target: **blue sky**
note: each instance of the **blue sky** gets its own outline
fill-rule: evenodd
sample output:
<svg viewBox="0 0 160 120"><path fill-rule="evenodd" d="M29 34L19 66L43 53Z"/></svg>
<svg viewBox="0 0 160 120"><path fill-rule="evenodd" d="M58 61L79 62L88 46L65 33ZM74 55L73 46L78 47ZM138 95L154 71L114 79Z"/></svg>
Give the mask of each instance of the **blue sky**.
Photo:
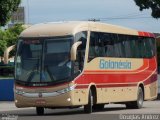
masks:
<svg viewBox="0 0 160 120"><path fill-rule="evenodd" d="M21 5L25 7L26 13L26 22L32 24L40 23L45 22L61 21L78 20L87 20L93 18L102 20L102 22L111 23L109 24L114 24L131 28L144 31L156 32L160 32L160 19L158 20L150 17L151 11L149 10L145 10L141 12L140 12L138 7L135 5L134 0L22 0L22 1Z"/></svg>

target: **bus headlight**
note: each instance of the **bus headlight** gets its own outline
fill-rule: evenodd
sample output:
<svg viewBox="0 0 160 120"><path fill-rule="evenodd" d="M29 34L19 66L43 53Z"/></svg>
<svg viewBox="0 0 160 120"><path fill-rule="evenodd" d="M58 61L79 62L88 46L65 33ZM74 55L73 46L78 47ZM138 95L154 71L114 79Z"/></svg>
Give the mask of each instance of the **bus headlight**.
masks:
<svg viewBox="0 0 160 120"><path fill-rule="evenodd" d="M76 85L72 85L74 86L71 86L67 88L57 91L57 93L62 93L62 94L70 91L74 90L74 89Z"/></svg>
<svg viewBox="0 0 160 120"><path fill-rule="evenodd" d="M15 93L19 95L23 95L25 92L17 89L16 88Z"/></svg>

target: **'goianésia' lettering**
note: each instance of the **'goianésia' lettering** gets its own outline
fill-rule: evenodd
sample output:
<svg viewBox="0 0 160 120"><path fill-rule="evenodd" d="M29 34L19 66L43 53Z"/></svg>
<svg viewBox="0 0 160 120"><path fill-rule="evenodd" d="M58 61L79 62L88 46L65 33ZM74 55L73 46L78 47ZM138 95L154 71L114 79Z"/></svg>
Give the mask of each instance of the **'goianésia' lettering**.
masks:
<svg viewBox="0 0 160 120"><path fill-rule="evenodd" d="M126 60L127 61L123 61L119 60L121 61L117 61L107 60L109 61L102 59L100 59L100 61L99 65L100 69L131 69L131 62L130 62Z"/></svg>

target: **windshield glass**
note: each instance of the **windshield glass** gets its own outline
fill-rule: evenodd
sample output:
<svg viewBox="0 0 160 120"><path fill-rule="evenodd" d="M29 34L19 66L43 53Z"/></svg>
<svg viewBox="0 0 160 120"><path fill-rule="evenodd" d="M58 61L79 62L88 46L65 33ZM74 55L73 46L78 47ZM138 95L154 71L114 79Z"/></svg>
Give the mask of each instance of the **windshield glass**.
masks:
<svg viewBox="0 0 160 120"><path fill-rule="evenodd" d="M60 40L54 40L51 39L47 40L45 45L46 47L45 46L44 65L44 71L48 80L52 81L56 81L66 79L71 76L71 69L70 52L70 42L68 40L64 40L58 41Z"/></svg>
<svg viewBox="0 0 160 120"><path fill-rule="evenodd" d="M55 83L64 81L68 80L71 76L71 70L70 51L72 38L54 38L52 39L48 39L28 40L30 39L24 40L20 40L18 43L17 53L15 61L16 62L15 73L15 80L25 83L30 84L34 83L35 86L37 82L38 83Z"/></svg>

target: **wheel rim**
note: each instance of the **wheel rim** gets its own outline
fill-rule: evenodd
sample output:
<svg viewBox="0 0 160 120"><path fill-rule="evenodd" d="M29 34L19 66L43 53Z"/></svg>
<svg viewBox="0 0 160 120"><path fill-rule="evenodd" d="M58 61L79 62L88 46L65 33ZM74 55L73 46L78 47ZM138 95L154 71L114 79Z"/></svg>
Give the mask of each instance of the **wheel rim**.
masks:
<svg viewBox="0 0 160 120"><path fill-rule="evenodd" d="M93 96L91 94L91 108L93 105Z"/></svg>
<svg viewBox="0 0 160 120"><path fill-rule="evenodd" d="M143 94L142 89L140 89L138 97L138 103L141 107L143 104Z"/></svg>
<svg viewBox="0 0 160 120"><path fill-rule="evenodd" d="M92 90L91 92L90 90L90 114L92 112L93 100Z"/></svg>

